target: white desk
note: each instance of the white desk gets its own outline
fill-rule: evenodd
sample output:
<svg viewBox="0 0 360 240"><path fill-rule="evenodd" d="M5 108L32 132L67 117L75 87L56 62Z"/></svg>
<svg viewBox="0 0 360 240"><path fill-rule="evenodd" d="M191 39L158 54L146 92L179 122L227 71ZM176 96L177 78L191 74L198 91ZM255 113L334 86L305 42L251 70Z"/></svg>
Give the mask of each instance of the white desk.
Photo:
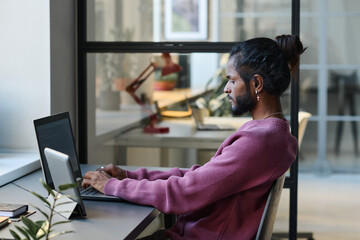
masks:
<svg viewBox="0 0 360 240"><path fill-rule="evenodd" d="M117 164L126 165L126 147L149 147L170 148L199 149L216 150L226 138L237 130L225 131L200 131L196 130L195 124L191 118L187 118L185 119L167 119L160 122L157 126L169 127L169 133L161 134L151 134L143 133L142 128L136 128L126 132L122 133L113 141L108 142L108 144L118 146L116 157L118 160ZM212 117L208 118L205 118L205 123L228 124L233 125L235 129L239 128L242 124L252 119L249 117L230 118L218 117ZM166 167L166 164L162 165Z"/></svg>
<svg viewBox="0 0 360 240"><path fill-rule="evenodd" d="M117 111L108 111L97 109L95 113L95 118L88 123L89 124L91 123L95 129L96 140L100 142L108 140L112 138L131 125L135 125L140 124L140 122L149 117L144 111L141 106L132 101L128 103L122 103L121 110ZM157 102L159 108L164 109L169 107L176 106L182 102L186 102L188 100L195 99L204 95L208 94L211 90L204 91L203 89L190 89L176 89L169 91L154 91L153 96L153 101ZM155 105L152 104L153 112L156 112ZM123 92L122 94L128 94Z"/></svg>
<svg viewBox="0 0 360 240"><path fill-rule="evenodd" d="M55 227L55 231L71 230L76 232L57 237L56 239L75 239L79 240L98 239L134 239L159 215L159 211L152 207L136 205L126 202L83 201L87 212L87 217L83 219L74 219L71 223L59 225ZM27 191L31 189L46 197L46 192L40 184L39 179L42 178L42 172L39 170L31 174L17 180L0 188L1 202L24 203L35 205L43 210L48 211L44 203ZM12 238L9 229L15 229L15 225L23 223L15 222L0 230L0 239L5 238ZM32 221L43 220L41 213L37 212L29 217ZM63 217L56 215L54 221L65 221ZM89 170L90 166L82 166L83 171ZM29 206L30 211L35 209L31 206ZM95 169L93 166L91 169Z"/></svg>

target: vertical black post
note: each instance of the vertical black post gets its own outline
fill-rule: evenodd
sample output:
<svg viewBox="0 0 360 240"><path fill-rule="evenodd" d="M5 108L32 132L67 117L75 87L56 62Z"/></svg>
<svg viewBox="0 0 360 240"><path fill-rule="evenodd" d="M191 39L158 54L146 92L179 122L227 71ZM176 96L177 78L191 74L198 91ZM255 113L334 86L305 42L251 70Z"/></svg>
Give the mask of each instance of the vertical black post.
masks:
<svg viewBox="0 0 360 240"><path fill-rule="evenodd" d="M291 185L290 187L289 226L289 240L297 240L297 222L298 200L298 155L290 170ZM291 131L294 136L298 139L298 128L299 96L299 68L297 68L292 77L291 92ZM292 0L292 34L299 36L300 32L300 0Z"/></svg>
<svg viewBox="0 0 360 240"><path fill-rule="evenodd" d="M87 163L87 107L86 103L87 95L86 62L86 52L84 49L86 42L86 0L77 0L77 21L77 32L78 54L77 58L78 66L78 82L77 86L78 92L78 120L77 124L78 134L78 145L79 149L78 151L79 159L81 163Z"/></svg>

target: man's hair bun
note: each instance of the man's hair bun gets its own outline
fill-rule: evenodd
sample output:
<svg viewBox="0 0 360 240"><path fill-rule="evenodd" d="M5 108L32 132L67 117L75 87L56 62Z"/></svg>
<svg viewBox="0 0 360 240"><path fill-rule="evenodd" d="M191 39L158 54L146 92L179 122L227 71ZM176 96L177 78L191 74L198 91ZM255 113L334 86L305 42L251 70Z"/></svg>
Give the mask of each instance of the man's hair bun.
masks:
<svg viewBox="0 0 360 240"><path fill-rule="evenodd" d="M294 71L299 62L300 56L306 49L303 48L303 45L298 36L294 35L281 35L276 37L276 41L281 50L282 50L285 61L288 63L291 72L293 72Z"/></svg>

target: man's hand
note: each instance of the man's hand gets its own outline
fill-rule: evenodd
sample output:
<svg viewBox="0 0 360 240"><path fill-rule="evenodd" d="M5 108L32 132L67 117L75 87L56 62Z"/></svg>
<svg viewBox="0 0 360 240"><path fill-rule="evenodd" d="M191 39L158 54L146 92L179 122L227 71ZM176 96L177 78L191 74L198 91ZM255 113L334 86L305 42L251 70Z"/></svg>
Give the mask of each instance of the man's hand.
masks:
<svg viewBox="0 0 360 240"><path fill-rule="evenodd" d="M104 188L106 183L111 177L110 175L103 171L89 171L83 176L82 187L85 188L86 188L91 185L94 188L103 193L104 193Z"/></svg>
<svg viewBox="0 0 360 240"><path fill-rule="evenodd" d="M108 164L96 170L99 171L103 171L110 175L112 177L116 178L120 180L124 180L122 179L126 178L126 171L118 167L113 164Z"/></svg>

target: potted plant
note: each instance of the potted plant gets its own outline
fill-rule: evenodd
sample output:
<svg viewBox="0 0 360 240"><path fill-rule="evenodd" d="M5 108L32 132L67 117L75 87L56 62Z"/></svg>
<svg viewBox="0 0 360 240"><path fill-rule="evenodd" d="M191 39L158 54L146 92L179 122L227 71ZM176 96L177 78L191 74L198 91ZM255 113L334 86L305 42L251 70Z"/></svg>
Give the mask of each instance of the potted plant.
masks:
<svg viewBox="0 0 360 240"><path fill-rule="evenodd" d="M60 224L68 223L71 221L60 221L54 222L53 217L60 212L56 212L56 207L62 205L70 203L71 202L66 202L58 203L58 201L62 196L62 192L68 189L77 187L77 184L65 184L59 186L59 192L54 192L46 183L41 180L42 186L46 189L48 194L51 194L53 198L52 202L48 200L39 194L35 192L31 191L31 193L43 202L49 208L49 212L47 212L38 207L34 206L46 219L34 222L29 218L25 216L21 216L21 220L24 226L15 226L15 230L10 230L11 235L13 236L15 240L20 240L24 239L29 240L39 240L41 239L48 240L55 237L74 232L71 231L54 232L53 227ZM22 234L25 238L21 238Z"/></svg>
<svg viewBox="0 0 360 240"><path fill-rule="evenodd" d="M113 58L111 54L100 54L98 59L99 63L102 68L101 75L101 79L99 97L99 108L103 110L119 110L120 108L120 95L118 91L114 91L112 85L113 87L113 79L114 73L112 67Z"/></svg>
<svg viewBox="0 0 360 240"><path fill-rule="evenodd" d="M118 91L124 91L126 87L131 81L131 71L133 64L131 54L127 53L123 53L119 54L111 54L110 68L113 75L112 77L113 85L114 89ZM134 33L134 30L127 28L123 31L116 28L111 31L117 41L131 41Z"/></svg>
<svg viewBox="0 0 360 240"><path fill-rule="evenodd" d="M99 58L99 65L102 67L101 76L100 94L99 105L100 109L107 110L120 110L120 92L125 90L126 86L131 82L131 77L130 75L133 64L131 55L127 53L107 53L105 54L101 54ZM116 28L111 31L117 41L131 41L134 31L127 28L124 32Z"/></svg>
<svg viewBox="0 0 360 240"><path fill-rule="evenodd" d="M212 77L208 81L205 87L205 91L212 89L211 93L205 97L199 98L194 102L198 108L202 108L206 109L209 116L231 116L232 114L231 110L231 106L227 98L227 94L223 90L228 80L226 77L226 72L224 67L220 67Z"/></svg>

